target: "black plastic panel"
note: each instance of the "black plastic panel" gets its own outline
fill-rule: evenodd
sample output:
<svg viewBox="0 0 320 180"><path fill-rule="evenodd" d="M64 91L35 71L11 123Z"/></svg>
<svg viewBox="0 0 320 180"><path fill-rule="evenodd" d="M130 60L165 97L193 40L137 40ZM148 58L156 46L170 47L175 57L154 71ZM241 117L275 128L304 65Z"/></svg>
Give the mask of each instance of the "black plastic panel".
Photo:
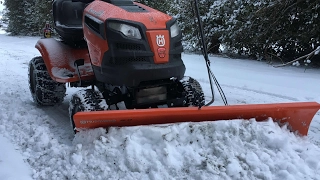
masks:
<svg viewBox="0 0 320 180"><path fill-rule="evenodd" d="M112 4L121 8L129 12L147 12L147 10L133 3L133 1L129 0L102 0L108 3Z"/></svg>
<svg viewBox="0 0 320 180"><path fill-rule="evenodd" d="M70 0L55 0L53 3L53 16L55 24L55 28L57 32L61 37L64 40L70 42L82 41L83 39L83 35L82 20L83 12L85 7L85 3L79 2L73 2Z"/></svg>

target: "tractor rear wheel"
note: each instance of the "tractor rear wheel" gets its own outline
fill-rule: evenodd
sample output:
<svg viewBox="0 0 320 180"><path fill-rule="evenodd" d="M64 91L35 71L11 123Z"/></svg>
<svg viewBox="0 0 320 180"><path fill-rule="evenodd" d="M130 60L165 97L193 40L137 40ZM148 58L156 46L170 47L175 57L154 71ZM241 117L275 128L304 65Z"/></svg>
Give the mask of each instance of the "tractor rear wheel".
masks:
<svg viewBox="0 0 320 180"><path fill-rule="evenodd" d="M34 57L29 63L29 88L34 102L41 106L51 106L62 103L64 99L66 92L66 87L64 83L60 83L53 80L50 76L42 57Z"/></svg>
<svg viewBox="0 0 320 180"><path fill-rule="evenodd" d="M69 103L69 117L72 129L73 129L74 133L77 133L76 127L75 125L73 116L78 112L95 111L100 111L107 110L108 106L102 94L98 91L96 91L92 89L82 89L84 90L80 90L74 94L73 94Z"/></svg>
<svg viewBox="0 0 320 180"><path fill-rule="evenodd" d="M186 97L186 101L185 106L204 106L205 104L205 100L203 91L201 86L199 82L191 77L185 76L184 78L179 81L182 83L185 93L186 91L185 99Z"/></svg>

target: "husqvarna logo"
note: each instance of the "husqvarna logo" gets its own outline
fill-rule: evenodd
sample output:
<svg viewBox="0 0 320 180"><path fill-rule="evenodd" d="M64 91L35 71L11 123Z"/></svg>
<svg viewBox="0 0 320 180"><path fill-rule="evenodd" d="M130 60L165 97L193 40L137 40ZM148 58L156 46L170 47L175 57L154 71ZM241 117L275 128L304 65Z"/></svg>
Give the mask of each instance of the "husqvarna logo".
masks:
<svg viewBox="0 0 320 180"><path fill-rule="evenodd" d="M158 46L161 47L165 46L165 40L164 35L156 35L156 41Z"/></svg>

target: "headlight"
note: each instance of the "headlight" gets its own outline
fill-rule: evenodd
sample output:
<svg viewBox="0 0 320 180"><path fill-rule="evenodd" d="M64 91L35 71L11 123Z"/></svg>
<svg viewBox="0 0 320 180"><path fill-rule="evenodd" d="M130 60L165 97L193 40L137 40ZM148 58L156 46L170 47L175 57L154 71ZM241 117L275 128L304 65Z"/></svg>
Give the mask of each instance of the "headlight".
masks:
<svg viewBox="0 0 320 180"><path fill-rule="evenodd" d="M141 35L139 29L133 26L132 26L125 24L111 22L107 24L109 25L109 27L115 30L120 32L126 36L132 38L141 39Z"/></svg>
<svg viewBox="0 0 320 180"><path fill-rule="evenodd" d="M180 28L177 23L178 22L174 23L170 28L171 36L171 38L178 36L176 35L179 35L180 32Z"/></svg>

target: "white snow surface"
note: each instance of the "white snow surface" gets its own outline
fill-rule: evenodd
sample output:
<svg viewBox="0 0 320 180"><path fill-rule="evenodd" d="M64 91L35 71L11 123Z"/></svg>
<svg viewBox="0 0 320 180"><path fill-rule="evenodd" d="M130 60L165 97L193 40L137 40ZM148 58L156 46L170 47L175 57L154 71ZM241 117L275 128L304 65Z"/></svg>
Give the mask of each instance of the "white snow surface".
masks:
<svg viewBox="0 0 320 180"><path fill-rule="evenodd" d="M23 159L23 157L20 152L17 151L12 143L11 143L5 138L0 134L1 151L0 156L0 178L3 180L15 179L32 180L31 175L31 169Z"/></svg>
<svg viewBox="0 0 320 180"><path fill-rule="evenodd" d="M24 179L52 179L56 180L69 179L77 179L81 180L92 179L193 179L197 180L202 179L276 179L283 180L304 179L313 180L320 179L320 112L315 116L310 127L308 136L300 137L288 131L286 127L281 127L269 120L265 122L257 122L253 119L249 120L241 120L193 123L184 123L116 128L110 128L108 132L101 128L79 132L74 137L68 117L68 102L72 94L80 89L68 88L67 95L63 104L55 107L37 107L32 100L28 85L28 62L40 53L33 47L39 38L33 37L11 37L1 33L0 38L0 87L0 180ZM314 101L320 102L320 71L318 70L293 67L274 68L262 62L247 60L231 59L215 56L209 58L212 62L212 68L222 87L230 104L243 104L289 102ZM210 97L210 88L204 61L202 56L196 55L183 54L183 59L187 68L186 75L193 77L201 83L208 101ZM223 101L216 91L216 102L212 105L222 105Z"/></svg>
<svg viewBox="0 0 320 180"><path fill-rule="evenodd" d="M0 4L0 11L3 11L5 7L4 6L3 4Z"/></svg>

